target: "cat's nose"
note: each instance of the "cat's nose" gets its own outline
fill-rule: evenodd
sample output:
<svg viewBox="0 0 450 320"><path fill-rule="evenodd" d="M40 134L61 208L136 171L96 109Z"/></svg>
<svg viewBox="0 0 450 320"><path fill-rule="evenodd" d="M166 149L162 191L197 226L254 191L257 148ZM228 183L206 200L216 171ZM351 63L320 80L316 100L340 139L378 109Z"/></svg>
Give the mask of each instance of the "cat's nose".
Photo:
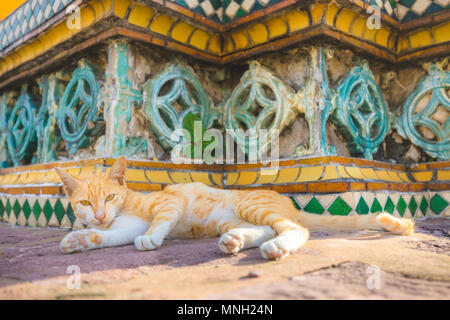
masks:
<svg viewBox="0 0 450 320"><path fill-rule="evenodd" d="M99 211L95 214L95 218L101 222L105 217L105 216L104 212L100 211Z"/></svg>

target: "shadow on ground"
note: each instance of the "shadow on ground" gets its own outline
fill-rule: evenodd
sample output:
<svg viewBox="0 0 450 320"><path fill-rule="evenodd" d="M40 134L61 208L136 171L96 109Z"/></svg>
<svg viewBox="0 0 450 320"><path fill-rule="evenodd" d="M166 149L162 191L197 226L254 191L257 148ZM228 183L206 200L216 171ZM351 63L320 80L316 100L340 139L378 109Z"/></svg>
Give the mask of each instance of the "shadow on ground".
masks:
<svg viewBox="0 0 450 320"><path fill-rule="evenodd" d="M0 299L42 298L48 299L107 298L170 299L222 298L233 299L313 299L317 298L330 299L358 298L363 299L383 299L450 298L450 219L420 221L417 226L418 235L401 237L382 232L329 233L321 232L313 233L310 241L290 257L281 261L266 261L260 256L259 249L246 250L235 256L224 255L217 246L217 239L198 239L166 240L161 248L155 251L139 252L131 245L100 249L77 254L63 255L59 249L59 242L67 232L62 230L18 227L0 223ZM367 290L368 267L372 265L379 266L382 273L384 291ZM67 290L66 281L70 275L67 268L73 265L79 266L83 276L82 289L78 291Z"/></svg>
<svg viewBox="0 0 450 320"><path fill-rule="evenodd" d="M192 265L207 264L237 263L250 264L266 262L261 257L258 249L246 250L236 256L227 256L220 251L217 245L217 239L198 239L166 240L160 249L153 251L137 251L133 245L105 248L79 253L64 255L59 249L59 242L68 232L55 229L43 229L19 227L14 227L0 222L0 287L22 281L31 281L60 276L67 275L67 268L72 265L78 265L83 273L88 273L113 269L128 269L143 266L151 266L158 270L174 267L183 267Z"/></svg>

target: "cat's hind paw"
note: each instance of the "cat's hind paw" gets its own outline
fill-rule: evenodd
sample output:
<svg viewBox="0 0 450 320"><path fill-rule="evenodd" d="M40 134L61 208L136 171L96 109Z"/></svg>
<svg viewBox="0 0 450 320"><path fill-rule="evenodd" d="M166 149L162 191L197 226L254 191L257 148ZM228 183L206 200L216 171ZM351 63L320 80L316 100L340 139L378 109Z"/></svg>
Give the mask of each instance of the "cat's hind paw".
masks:
<svg viewBox="0 0 450 320"><path fill-rule="evenodd" d="M221 236L218 242L219 247L221 251L227 254L236 254L242 249L244 245L244 241L243 237L238 234L231 231L229 231Z"/></svg>
<svg viewBox="0 0 450 320"><path fill-rule="evenodd" d="M162 243L162 241L151 235L142 235L137 237L136 237L134 242L137 250L142 251L150 250L154 250L160 247Z"/></svg>
<svg viewBox="0 0 450 320"><path fill-rule="evenodd" d="M300 230L290 230L284 232L275 238L267 241L263 243L260 247L261 255L266 259L273 260L277 260L282 259L289 255L293 251L297 249L305 243L308 237L307 232Z"/></svg>
<svg viewBox="0 0 450 320"><path fill-rule="evenodd" d="M280 244L280 239L274 239L267 241L260 246L260 251L262 255L265 259L272 260L278 260L283 258L289 255L289 251L281 242Z"/></svg>
<svg viewBox="0 0 450 320"><path fill-rule="evenodd" d="M96 232L92 230L86 229L88 230L83 230L72 232L67 235L61 240L60 245L60 249L63 253L68 254L70 253L81 252L93 249L100 247L102 240L101 236Z"/></svg>

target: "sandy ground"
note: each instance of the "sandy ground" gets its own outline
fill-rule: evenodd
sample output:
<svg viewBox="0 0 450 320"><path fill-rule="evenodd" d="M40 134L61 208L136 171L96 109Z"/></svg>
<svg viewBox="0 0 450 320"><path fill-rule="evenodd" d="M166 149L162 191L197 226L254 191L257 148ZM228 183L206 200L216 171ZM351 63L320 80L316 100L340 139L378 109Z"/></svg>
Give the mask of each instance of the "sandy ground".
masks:
<svg viewBox="0 0 450 320"><path fill-rule="evenodd" d="M314 233L305 246L286 259L279 261L265 261L261 257L258 249L246 250L235 256L227 256L221 253L216 244L217 239L186 240L167 240L159 250L148 252L138 252L132 245L101 249L83 253L64 255L59 251L58 244L67 231L18 227L0 223L0 299L231 299L450 299L450 219L438 219L418 222L417 235L401 237L382 232L334 233ZM77 284L72 272L75 265L80 271L80 289L69 289L71 284Z"/></svg>

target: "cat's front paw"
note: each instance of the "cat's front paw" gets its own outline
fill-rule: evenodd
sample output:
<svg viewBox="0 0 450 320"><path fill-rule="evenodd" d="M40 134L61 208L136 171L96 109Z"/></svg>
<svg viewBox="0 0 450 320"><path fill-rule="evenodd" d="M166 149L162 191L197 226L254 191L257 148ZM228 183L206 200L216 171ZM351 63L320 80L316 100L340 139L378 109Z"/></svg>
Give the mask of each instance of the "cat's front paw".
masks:
<svg viewBox="0 0 450 320"><path fill-rule="evenodd" d="M96 232L92 230L79 230L81 231L72 232L67 235L61 240L60 244L60 248L63 253L68 254L68 253L81 252L97 248L101 245L102 239L100 235Z"/></svg>
<svg viewBox="0 0 450 320"><path fill-rule="evenodd" d="M163 239L158 239L160 238L150 235L142 235L135 238L135 246L137 250L141 251L150 250L154 250L160 247Z"/></svg>

